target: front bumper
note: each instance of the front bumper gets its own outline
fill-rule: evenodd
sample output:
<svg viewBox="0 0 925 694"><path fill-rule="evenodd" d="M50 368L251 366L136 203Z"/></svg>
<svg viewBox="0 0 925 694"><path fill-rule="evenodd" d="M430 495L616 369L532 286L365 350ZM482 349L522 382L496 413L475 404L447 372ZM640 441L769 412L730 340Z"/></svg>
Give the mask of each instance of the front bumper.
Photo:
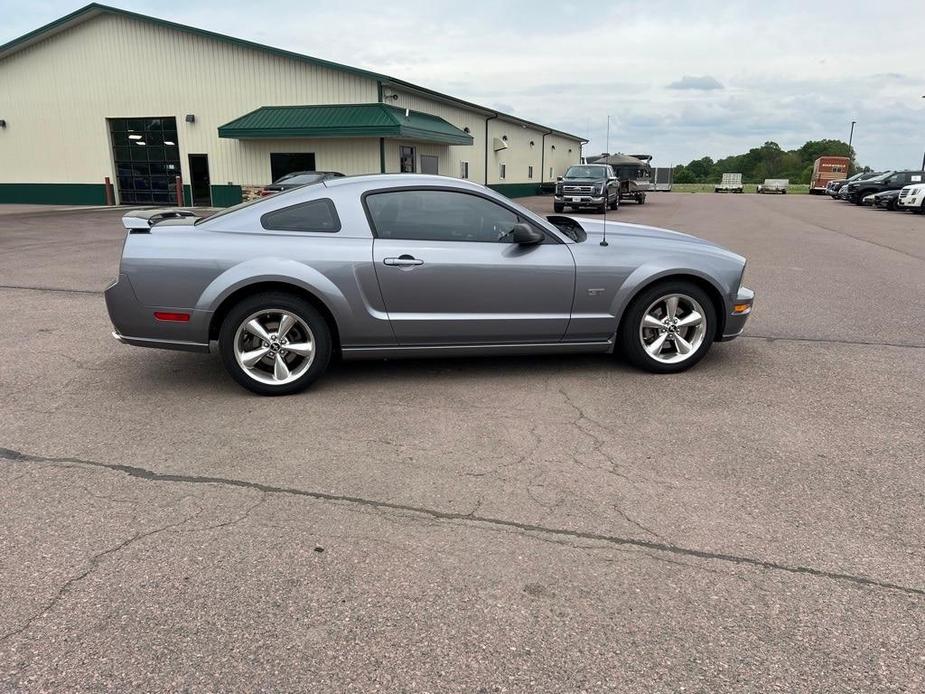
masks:
<svg viewBox="0 0 925 694"><path fill-rule="evenodd" d="M736 338L744 332L745 325L751 313L755 295L754 292L746 287L740 287L737 293L736 298L731 311L727 315L722 337L718 341L728 341ZM736 310L736 308L748 307L743 310Z"/></svg>
<svg viewBox="0 0 925 694"><path fill-rule="evenodd" d="M575 195L555 194L554 199L557 204L573 206L600 206L607 199L602 195Z"/></svg>
<svg viewBox="0 0 925 694"><path fill-rule="evenodd" d="M916 195L908 195L904 198L902 197L898 199L898 205L903 208L922 208L925 203L925 191Z"/></svg>
<svg viewBox="0 0 925 694"><path fill-rule="evenodd" d="M209 352L208 334L211 312L172 307L151 307L143 305L138 299L127 275L121 273L118 278L107 287L104 293L108 313L114 328L112 333L113 337L124 344L165 349L200 352ZM155 311L165 311L169 312L179 310L190 314L190 320L186 322L159 321L154 316Z"/></svg>

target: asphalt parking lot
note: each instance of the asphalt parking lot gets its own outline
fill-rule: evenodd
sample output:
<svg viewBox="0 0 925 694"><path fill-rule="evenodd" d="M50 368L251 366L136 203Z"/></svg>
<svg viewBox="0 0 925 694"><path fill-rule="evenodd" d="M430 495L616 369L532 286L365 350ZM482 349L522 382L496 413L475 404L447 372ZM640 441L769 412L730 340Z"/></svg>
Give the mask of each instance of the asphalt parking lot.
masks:
<svg viewBox="0 0 925 694"><path fill-rule="evenodd" d="M654 194L643 207L627 203L611 218L678 229L715 240L748 257L747 283L758 295L745 337L716 347L696 369L678 376L652 377L604 356L341 363L310 392L290 398L261 400L226 378L216 357L131 348L114 342L100 291L116 272L122 237L118 211L0 208L0 390L0 688L5 690L566 691L921 691L925 686L925 329L925 217L867 209L810 196ZM528 205L551 214L550 198L533 198Z"/></svg>

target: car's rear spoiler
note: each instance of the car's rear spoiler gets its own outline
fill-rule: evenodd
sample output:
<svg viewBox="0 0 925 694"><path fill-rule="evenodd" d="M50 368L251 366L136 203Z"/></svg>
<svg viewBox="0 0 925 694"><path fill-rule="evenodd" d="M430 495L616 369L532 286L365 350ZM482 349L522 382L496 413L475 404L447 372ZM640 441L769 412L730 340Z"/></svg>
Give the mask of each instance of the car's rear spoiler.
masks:
<svg viewBox="0 0 925 694"><path fill-rule="evenodd" d="M123 227L131 232L136 232L140 231L145 232L149 231L151 227L162 221L169 219L196 217L201 216L190 209L176 208L161 208L157 209L134 210L123 215L122 219Z"/></svg>

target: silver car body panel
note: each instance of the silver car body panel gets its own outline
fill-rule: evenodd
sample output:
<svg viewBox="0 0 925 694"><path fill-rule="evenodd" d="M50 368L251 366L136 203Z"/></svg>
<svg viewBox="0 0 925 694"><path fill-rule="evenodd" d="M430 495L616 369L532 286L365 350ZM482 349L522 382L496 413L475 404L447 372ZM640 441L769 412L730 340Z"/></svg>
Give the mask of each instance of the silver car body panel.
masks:
<svg viewBox="0 0 925 694"><path fill-rule="evenodd" d="M266 197L193 224L190 219L136 213L124 245L119 277L106 291L107 306L118 337L126 343L205 352L215 338L216 318L238 294L263 286L288 285L311 295L333 319L344 357L367 358L440 354L517 353L545 351L607 351L612 348L622 313L637 291L660 278L685 274L709 286L722 305L723 330L719 340L739 334L745 318L731 315L732 306L741 299L740 284L745 264L743 257L699 238L652 227L606 221L608 245L602 247L603 220L574 217L589 237L577 243L548 221L482 185L444 177L401 174L339 178ZM362 200L365 193L410 187L461 191L489 198L545 231L549 242L533 246L463 241L414 241L375 238ZM333 201L342 226L336 233L283 231L263 228L260 217L272 211L321 197ZM153 317L156 311L189 313L186 322L166 322ZM408 255L423 262L417 265L391 265L385 261ZM152 219L155 225L145 229L138 219Z"/></svg>

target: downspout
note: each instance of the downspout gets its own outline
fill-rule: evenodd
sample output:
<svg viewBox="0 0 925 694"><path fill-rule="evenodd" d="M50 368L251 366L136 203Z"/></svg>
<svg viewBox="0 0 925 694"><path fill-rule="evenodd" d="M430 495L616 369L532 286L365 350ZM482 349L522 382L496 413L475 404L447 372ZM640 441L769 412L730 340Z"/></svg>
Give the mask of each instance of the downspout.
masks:
<svg viewBox="0 0 925 694"><path fill-rule="evenodd" d="M498 118L499 113L495 112L494 115L487 117L485 123L485 151L484 174L484 184L488 187L488 162L489 140L489 121Z"/></svg>
<svg viewBox="0 0 925 694"><path fill-rule="evenodd" d="M554 131L550 130L544 134L543 132L541 143L541 171L540 188L542 191L542 186L544 182L545 170L545 139L547 135L552 133Z"/></svg>
<svg viewBox="0 0 925 694"><path fill-rule="evenodd" d="M385 138L380 136L379 141L380 171L382 174L386 173L385 154ZM377 97L379 103L383 103L383 85L380 79L377 83Z"/></svg>

